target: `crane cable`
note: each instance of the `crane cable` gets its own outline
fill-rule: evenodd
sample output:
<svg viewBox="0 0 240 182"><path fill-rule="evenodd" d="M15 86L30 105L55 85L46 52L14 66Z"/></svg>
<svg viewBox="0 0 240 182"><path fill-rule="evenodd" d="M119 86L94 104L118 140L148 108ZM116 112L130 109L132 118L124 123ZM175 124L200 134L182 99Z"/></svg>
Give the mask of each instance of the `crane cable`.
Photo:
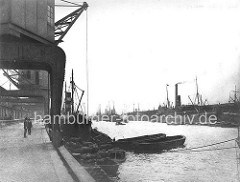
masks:
<svg viewBox="0 0 240 182"><path fill-rule="evenodd" d="M0 84L0 87L4 86L8 81L9 83L9 80L5 81L1 86Z"/></svg>
<svg viewBox="0 0 240 182"><path fill-rule="evenodd" d="M86 8L86 76L87 90L87 94L86 92L87 98L87 111L86 115L87 113L87 119L89 116L89 72L88 57L88 11Z"/></svg>

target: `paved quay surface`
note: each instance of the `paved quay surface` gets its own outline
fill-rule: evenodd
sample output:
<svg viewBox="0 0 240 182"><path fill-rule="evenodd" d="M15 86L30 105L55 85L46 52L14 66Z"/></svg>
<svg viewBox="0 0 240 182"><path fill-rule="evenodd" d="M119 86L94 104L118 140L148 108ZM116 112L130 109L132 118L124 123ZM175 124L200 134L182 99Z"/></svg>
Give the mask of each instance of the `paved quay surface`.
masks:
<svg viewBox="0 0 240 182"><path fill-rule="evenodd" d="M71 175L69 174L67 169L64 165L57 152L52 145L47 134L43 124L35 122L37 123L33 123L32 134L26 137L28 138L23 138L23 123L20 123L4 127L0 127L0 182L65 182L70 182L74 181Z"/></svg>

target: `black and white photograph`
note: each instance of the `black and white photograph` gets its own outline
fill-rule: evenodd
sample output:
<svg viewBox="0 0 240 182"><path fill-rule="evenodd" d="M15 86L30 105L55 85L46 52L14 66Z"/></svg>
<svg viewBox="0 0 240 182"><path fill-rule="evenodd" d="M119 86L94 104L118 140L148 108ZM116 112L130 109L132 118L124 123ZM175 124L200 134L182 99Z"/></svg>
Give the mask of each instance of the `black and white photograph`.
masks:
<svg viewBox="0 0 240 182"><path fill-rule="evenodd" d="M83 0L0 0L0 182L240 182L240 0Z"/></svg>

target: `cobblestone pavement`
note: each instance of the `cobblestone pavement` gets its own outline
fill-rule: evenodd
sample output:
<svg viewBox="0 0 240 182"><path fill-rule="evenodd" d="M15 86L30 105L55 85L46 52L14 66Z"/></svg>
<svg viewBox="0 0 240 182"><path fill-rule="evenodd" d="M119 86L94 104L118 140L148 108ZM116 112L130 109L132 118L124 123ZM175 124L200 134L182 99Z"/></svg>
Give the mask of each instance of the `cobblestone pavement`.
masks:
<svg viewBox="0 0 240 182"><path fill-rule="evenodd" d="M41 123L33 123L32 134L27 136L27 138L23 138L23 123L19 123L17 124L8 126L0 128L0 182L64 182L69 182L73 181L73 180L67 169L59 157L56 151L53 147L48 137L44 127Z"/></svg>

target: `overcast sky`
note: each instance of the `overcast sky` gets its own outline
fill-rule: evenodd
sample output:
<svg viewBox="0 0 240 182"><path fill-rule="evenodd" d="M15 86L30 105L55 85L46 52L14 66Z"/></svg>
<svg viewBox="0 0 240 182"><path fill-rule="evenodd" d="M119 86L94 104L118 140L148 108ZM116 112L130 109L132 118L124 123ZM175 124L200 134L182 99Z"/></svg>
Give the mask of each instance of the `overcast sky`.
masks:
<svg viewBox="0 0 240 182"><path fill-rule="evenodd" d="M238 85L239 76L240 42L240 3L236 0L125 0L88 0L88 51L89 73L89 101L90 113L95 112L101 103L103 109L109 104L115 103L115 107L119 111L125 108L130 110L139 103L141 109L151 109L166 101L166 84L170 84L168 88L170 101L174 103L174 83L187 81L178 87L184 104L189 104L188 94L192 99L196 93L195 77L198 77L199 91L204 100L208 99L208 103L228 102L230 91L234 89L234 85ZM76 84L86 91L86 12L84 12L69 32L60 45L64 50L67 56L66 79L68 83L71 75L71 69L74 68ZM71 12L75 8L55 8L56 21ZM56 0L56 4L66 4L57 0ZM71 2L80 2L77 0L71 0ZM83 100L86 104L86 94Z"/></svg>

